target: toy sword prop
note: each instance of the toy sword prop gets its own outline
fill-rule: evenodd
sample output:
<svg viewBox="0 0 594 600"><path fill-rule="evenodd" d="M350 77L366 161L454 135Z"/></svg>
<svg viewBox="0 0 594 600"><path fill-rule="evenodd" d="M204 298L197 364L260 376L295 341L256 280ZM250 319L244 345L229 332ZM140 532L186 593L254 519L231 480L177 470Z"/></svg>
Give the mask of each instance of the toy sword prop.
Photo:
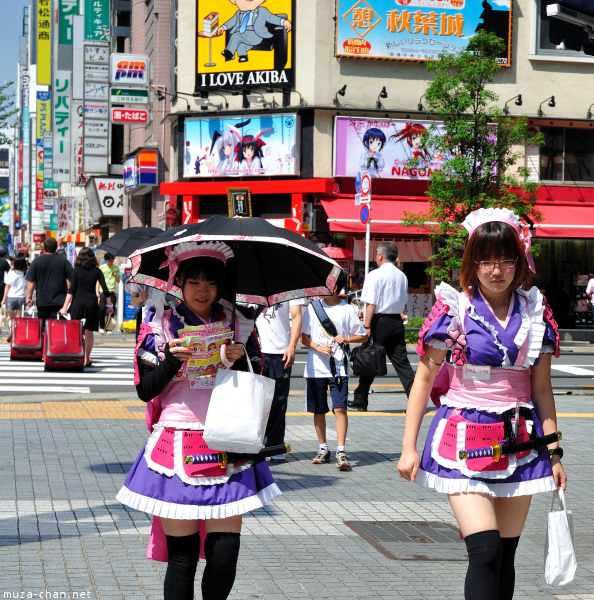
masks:
<svg viewBox="0 0 594 600"><path fill-rule="evenodd" d="M497 462L503 454L503 456L509 455L528 450L538 449L551 443L561 440L562 436L561 432L556 432L540 437L536 437L528 440L515 442L504 439L501 443L493 442L491 446L471 449L459 451L459 458L463 460L487 457L493 457L493 461Z"/></svg>
<svg viewBox="0 0 594 600"><path fill-rule="evenodd" d="M290 445L286 444L280 444L275 446L265 447L257 453L249 454L230 452L216 452L201 454L186 455L184 458L184 464L204 464L213 463L218 464L221 468L225 468L228 462L251 461L261 461L268 457L282 454L290 452Z"/></svg>

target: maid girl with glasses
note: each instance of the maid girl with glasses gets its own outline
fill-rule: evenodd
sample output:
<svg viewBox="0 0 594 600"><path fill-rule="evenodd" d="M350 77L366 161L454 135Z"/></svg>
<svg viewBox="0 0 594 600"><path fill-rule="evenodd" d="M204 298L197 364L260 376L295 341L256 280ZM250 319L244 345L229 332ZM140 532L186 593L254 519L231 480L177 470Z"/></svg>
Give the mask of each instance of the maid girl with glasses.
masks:
<svg viewBox="0 0 594 600"><path fill-rule="evenodd" d="M461 293L443 282L436 289L437 300L419 335L417 353L421 356L407 406L402 452L397 468L400 476L447 495L467 547L469 561L465 584L465 598L476 600L508 600L513 597L515 577L514 558L533 494L566 487L567 477L561 464L562 450L556 441L540 448L494 457L462 458L467 450L506 440L525 441L557 432L555 404L551 384L551 357L559 355L559 336L552 312L539 290L531 284L534 265L530 251L530 238L515 214L506 208L477 209L462 224L470 232L460 268ZM438 373L450 381L437 403L439 407L434 417L420 459L416 446L421 423Z"/></svg>

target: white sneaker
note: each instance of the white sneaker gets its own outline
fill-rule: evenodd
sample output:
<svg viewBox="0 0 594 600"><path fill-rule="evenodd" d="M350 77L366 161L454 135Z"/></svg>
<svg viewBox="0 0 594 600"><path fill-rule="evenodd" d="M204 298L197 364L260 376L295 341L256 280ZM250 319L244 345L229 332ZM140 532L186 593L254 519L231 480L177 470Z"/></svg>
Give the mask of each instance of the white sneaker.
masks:
<svg viewBox="0 0 594 600"><path fill-rule="evenodd" d="M105 334L105 330L103 329L99 329L99 334L103 335Z"/></svg>

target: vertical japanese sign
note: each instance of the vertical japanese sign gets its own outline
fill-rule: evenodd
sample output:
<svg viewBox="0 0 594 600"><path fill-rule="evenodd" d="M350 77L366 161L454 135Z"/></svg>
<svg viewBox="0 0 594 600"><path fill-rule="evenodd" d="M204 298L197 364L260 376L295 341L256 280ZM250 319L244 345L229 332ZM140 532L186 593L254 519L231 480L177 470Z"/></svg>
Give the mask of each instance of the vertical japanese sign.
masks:
<svg viewBox="0 0 594 600"><path fill-rule="evenodd" d="M85 39L96 41L109 41L110 15L110 4L109 0L85 0L85 8L84 12L85 22Z"/></svg>
<svg viewBox="0 0 594 600"><path fill-rule="evenodd" d="M41 85L51 85L51 0L37 0L37 83Z"/></svg>
<svg viewBox="0 0 594 600"><path fill-rule="evenodd" d="M22 216L27 224L29 220L30 206L30 184L29 186L30 160L31 132L29 105L30 107L30 78L28 69L21 69L21 102L22 110L21 133L21 138L23 146L23 153L21 166L23 170L27 175L26 179L22 181L22 187L21 206L23 207Z"/></svg>
<svg viewBox="0 0 594 600"><path fill-rule="evenodd" d="M79 14L80 11L79 0L59 0L59 44L72 46L73 42L73 17Z"/></svg>
<svg viewBox="0 0 594 600"><path fill-rule="evenodd" d="M52 177L54 182L63 183L71 181L71 130L70 126L71 118L71 72L67 71L57 71L54 78L53 135L53 166Z"/></svg>
<svg viewBox="0 0 594 600"><path fill-rule="evenodd" d="M60 197L57 202L57 220L58 218L57 227L58 230L75 230L74 217L74 199L71 197Z"/></svg>
<svg viewBox="0 0 594 600"><path fill-rule="evenodd" d="M36 206L38 210L43 210L44 206L44 138L46 131L51 131L51 127L50 123L51 117L51 92L37 92L36 125L37 163L36 190Z"/></svg>
<svg viewBox="0 0 594 600"><path fill-rule="evenodd" d="M83 166L83 104L79 101L73 101L71 113L71 136L73 147L71 169L71 183L75 185L81 185L85 184Z"/></svg>
<svg viewBox="0 0 594 600"><path fill-rule="evenodd" d="M470 38L480 29L496 34L506 42L505 51L496 61L503 66L511 65L511 46L512 0L473 0L394 0L390 3L383 0L337 0L335 48L336 56L363 58L423 61L436 60L440 52L456 52L465 48Z"/></svg>

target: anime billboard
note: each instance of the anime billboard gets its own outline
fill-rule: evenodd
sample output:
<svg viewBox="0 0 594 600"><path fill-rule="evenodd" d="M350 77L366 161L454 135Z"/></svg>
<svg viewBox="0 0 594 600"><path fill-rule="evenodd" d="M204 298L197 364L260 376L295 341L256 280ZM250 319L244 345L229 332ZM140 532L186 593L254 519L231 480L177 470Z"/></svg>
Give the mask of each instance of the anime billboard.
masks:
<svg viewBox="0 0 594 600"><path fill-rule="evenodd" d="M334 177L356 177L358 173L366 173L373 178L412 179L428 179L433 172L441 169L443 157L425 146L423 139L425 133L433 122L427 121L415 121L380 119L364 119L349 117L336 117L334 133ZM411 166L410 159L419 159L417 164Z"/></svg>
<svg viewBox="0 0 594 600"><path fill-rule="evenodd" d="M294 13L293 0L196 0L197 14L196 42L197 60L196 88L203 91L222 89L269 87L293 87L294 82L293 67L293 41Z"/></svg>
<svg viewBox="0 0 594 600"><path fill-rule="evenodd" d="M494 33L504 40L506 44L504 54L496 61L503 66L511 66L511 25L512 21L511 0L390 0L336 0L336 56L364 58L423 61L436 60L440 52L456 52L466 48L469 39L479 30Z"/></svg>
<svg viewBox="0 0 594 600"><path fill-rule="evenodd" d="M248 118L237 117L217 118L190 118L185 120L185 152L183 174L184 178L219 177L272 176L298 176L300 171L299 156L299 118L297 114L268 115L252 115Z"/></svg>

